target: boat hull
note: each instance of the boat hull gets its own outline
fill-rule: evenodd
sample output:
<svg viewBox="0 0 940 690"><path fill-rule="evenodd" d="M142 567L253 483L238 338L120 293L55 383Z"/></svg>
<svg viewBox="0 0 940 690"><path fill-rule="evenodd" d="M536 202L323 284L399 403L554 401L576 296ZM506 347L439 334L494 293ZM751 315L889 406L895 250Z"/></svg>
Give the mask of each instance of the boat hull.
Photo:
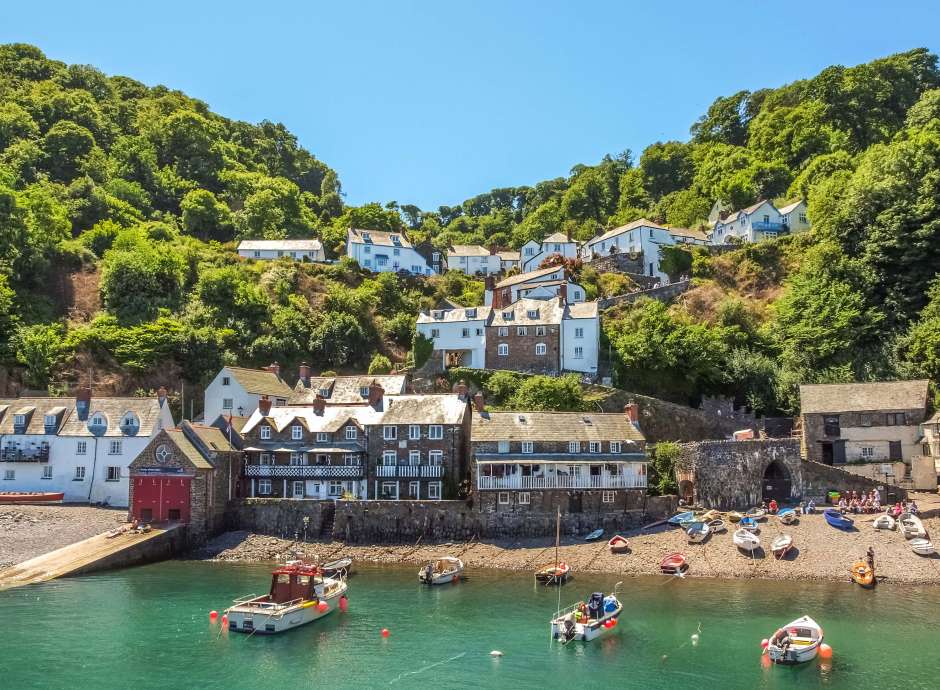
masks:
<svg viewBox="0 0 940 690"><path fill-rule="evenodd" d="M821 638L817 643L803 647L797 648L792 647L785 649L774 646L768 646L768 656L772 662L778 664L793 665L808 662L815 658L818 654L819 646L822 642Z"/></svg>
<svg viewBox="0 0 940 690"><path fill-rule="evenodd" d="M586 623L575 623L573 636L569 638L565 631L565 626L563 618L557 618L552 621L551 628L552 639L566 641L578 641L589 642L615 631L617 627L604 627L605 622L618 619L623 610L623 606L620 602L614 612L606 613L598 619L593 619Z"/></svg>
<svg viewBox="0 0 940 690"><path fill-rule="evenodd" d="M430 585L443 585L458 581L462 575L463 571L463 562L456 558L439 559L450 563L449 567L445 570L439 570L429 571L428 566L421 568L418 572L418 576L419 582Z"/></svg>
<svg viewBox="0 0 940 690"><path fill-rule="evenodd" d="M660 569L663 574L669 574L673 575L682 573L687 568L687 560L683 554L671 554L660 561Z"/></svg>
<svg viewBox="0 0 940 690"><path fill-rule="evenodd" d="M281 609L271 608L266 610L259 606L254 606L249 603L236 605L226 610L229 631L250 634L268 635L282 633L313 622L331 614L339 605L339 599L346 594L347 588L344 582L340 582L338 587L331 594L320 599L321 602L307 601ZM328 608L321 611L320 602L326 603Z"/></svg>
<svg viewBox="0 0 940 690"><path fill-rule="evenodd" d="M807 616L786 625L771 637L766 650L770 661L776 664L797 664L809 662L817 656L824 639L822 628ZM788 630L791 637L784 639L784 630Z"/></svg>
<svg viewBox="0 0 940 690"><path fill-rule="evenodd" d="M791 510L782 511L778 513L778 518L782 523L786 525L790 525L794 523L796 519L796 515L795 511L791 509Z"/></svg>
<svg viewBox="0 0 940 690"><path fill-rule="evenodd" d="M535 577L538 582L551 585L554 584L559 585L564 584L568 580L570 573L570 567L560 568L551 567L536 572Z"/></svg>
<svg viewBox="0 0 940 690"><path fill-rule="evenodd" d="M827 509L824 513L824 517L829 525L837 529L844 531L848 531L852 529L855 523L850 519L842 515L838 511L831 509Z"/></svg>
<svg viewBox="0 0 940 690"><path fill-rule="evenodd" d="M51 503L64 501L64 492L8 492L6 493L0 493L0 503Z"/></svg>

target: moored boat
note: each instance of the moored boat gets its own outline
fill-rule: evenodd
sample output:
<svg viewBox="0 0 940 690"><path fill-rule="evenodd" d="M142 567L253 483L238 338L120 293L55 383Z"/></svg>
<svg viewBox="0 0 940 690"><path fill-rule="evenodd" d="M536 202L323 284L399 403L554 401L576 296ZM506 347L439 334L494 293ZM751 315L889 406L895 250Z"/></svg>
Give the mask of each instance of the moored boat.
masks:
<svg viewBox="0 0 940 690"><path fill-rule="evenodd" d="M710 533L710 528L708 524L704 522L693 522L686 530L689 542L696 543L702 542L707 538Z"/></svg>
<svg viewBox="0 0 940 690"><path fill-rule="evenodd" d="M767 512L764 508L754 507L746 512L746 516L752 518L757 521L761 520L766 519Z"/></svg>
<svg viewBox="0 0 940 690"><path fill-rule="evenodd" d="M912 550L919 555L929 556L934 554L936 551L930 540L925 538L914 538L909 541L909 544Z"/></svg>
<svg viewBox="0 0 940 690"><path fill-rule="evenodd" d="M328 562L321 565L321 569L326 576L333 577L337 576L346 578L351 574L353 561L350 557L343 557Z"/></svg>
<svg viewBox="0 0 940 690"><path fill-rule="evenodd" d="M727 531L727 527L724 522L720 519L714 519L707 523L712 533L719 533Z"/></svg>
<svg viewBox="0 0 940 690"><path fill-rule="evenodd" d="M916 515L909 513L903 513L898 517L897 522L898 528L906 539L925 538L927 534L922 522Z"/></svg>
<svg viewBox="0 0 940 690"><path fill-rule="evenodd" d="M700 519L702 522L709 523L714 520L720 518L721 514L719 511L713 509L707 511L702 515Z"/></svg>
<svg viewBox="0 0 940 690"><path fill-rule="evenodd" d="M573 640L584 641L591 641L615 629L623 607L617 595L618 582L614 592L605 596L602 592L594 592L587 602L579 602L555 613L550 622L552 639L561 640L564 645Z"/></svg>
<svg viewBox="0 0 940 690"><path fill-rule="evenodd" d="M64 492L23 492L5 491L0 493L0 503L50 503L63 501L64 497Z"/></svg>
<svg viewBox="0 0 940 690"><path fill-rule="evenodd" d="M324 576L319 567L295 559L274 570L269 594L260 596L251 595L237 599L224 613L227 617L229 630L255 634L276 634L312 622L327 615L337 608L342 608L347 589L345 581Z"/></svg>
<svg viewBox="0 0 940 690"><path fill-rule="evenodd" d="M740 549L749 553L755 551L760 545L760 540L756 535L744 528L740 528L734 532L733 537L732 535L733 544Z"/></svg>
<svg viewBox="0 0 940 690"><path fill-rule="evenodd" d="M809 661L816 657L823 642L824 636L822 628L812 619L806 615L789 623L781 629L777 630L769 640L767 651L770 660L775 663L791 664L802 663Z"/></svg>
<svg viewBox="0 0 940 690"><path fill-rule="evenodd" d="M874 572L871 567L867 562L861 560L854 562L850 569L850 574L853 581L864 588L870 588L874 586L875 582Z"/></svg>
<svg viewBox="0 0 940 690"><path fill-rule="evenodd" d="M608 541L608 546L611 553L616 554L621 554L629 552L629 544L626 538L620 535L616 535Z"/></svg>
<svg viewBox="0 0 940 690"><path fill-rule="evenodd" d="M419 581L425 584L434 585L446 584L451 582L458 581L463 571L463 563L459 558L447 556L437 559L428 563L418 571L418 577Z"/></svg>
<svg viewBox="0 0 940 690"><path fill-rule="evenodd" d="M776 514L781 523L788 525L792 524L796 521L797 517L796 511L792 508L786 508L781 510Z"/></svg>
<svg viewBox="0 0 940 690"><path fill-rule="evenodd" d="M682 574L687 568L687 561L684 554L676 552L668 555L663 558L660 563L660 569L663 574Z"/></svg>
<svg viewBox="0 0 940 690"><path fill-rule="evenodd" d="M594 541L601 538L603 536L604 530L602 529L598 529L591 532L584 537L585 541Z"/></svg>
<svg viewBox="0 0 940 690"><path fill-rule="evenodd" d="M757 521L751 517L745 517L740 520L739 524L740 528L744 529L750 532L756 532L759 528Z"/></svg>
<svg viewBox="0 0 940 690"><path fill-rule="evenodd" d="M882 514L873 521L873 526L875 529L890 530L894 530L896 525L895 520L892 516L886 514Z"/></svg>
<svg viewBox="0 0 940 690"><path fill-rule="evenodd" d="M683 525L694 521L694 513L691 511L686 511L675 515L667 520L668 523L674 525Z"/></svg>
<svg viewBox="0 0 940 690"><path fill-rule="evenodd" d="M741 513L736 511L730 511L727 516L730 522L734 523L738 523L745 516Z"/></svg>
<svg viewBox="0 0 940 690"><path fill-rule="evenodd" d="M793 547L793 539L791 535L787 534L782 534L775 537L771 543L771 551L775 558L779 560L785 556Z"/></svg>
<svg viewBox="0 0 940 690"><path fill-rule="evenodd" d="M823 511L825 519L829 525L838 529L845 531L851 530L854 524L852 519L845 516L835 509L830 508Z"/></svg>
<svg viewBox="0 0 940 690"><path fill-rule="evenodd" d="M536 571L535 576L536 580L544 584L563 584L568 580L570 573L570 566L564 562L558 562L558 563L546 566Z"/></svg>

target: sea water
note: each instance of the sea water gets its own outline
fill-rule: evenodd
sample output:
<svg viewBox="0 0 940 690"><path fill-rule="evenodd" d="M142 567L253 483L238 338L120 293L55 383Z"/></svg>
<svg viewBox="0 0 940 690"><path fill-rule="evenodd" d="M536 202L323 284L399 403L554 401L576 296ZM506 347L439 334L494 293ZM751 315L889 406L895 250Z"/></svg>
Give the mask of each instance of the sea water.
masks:
<svg viewBox="0 0 940 690"><path fill-rule="evenodd" d="M535 584L529 574L494 571L470 571L460 583L432 588L418 584L416 568L360 566L349 582L349 609L290 632L268 637L231 633L209 621L210 610L222 611L235 597L268 590L271 566L174 561L0 592L0 688L429 688L833 688L940 688L940 588L882 585L870 592L846 583L729 581L666 577L624 579L619 593L625 607L618 626L606 637L587 644L550 642L549 621L559 603L559 589ZM771 667L762 660L760 641L782 625L804 614L817 619L834 651L831 663L816 661L796 667ZM560 592L561 607L614 588L616 576L576 575Z"/></svg>

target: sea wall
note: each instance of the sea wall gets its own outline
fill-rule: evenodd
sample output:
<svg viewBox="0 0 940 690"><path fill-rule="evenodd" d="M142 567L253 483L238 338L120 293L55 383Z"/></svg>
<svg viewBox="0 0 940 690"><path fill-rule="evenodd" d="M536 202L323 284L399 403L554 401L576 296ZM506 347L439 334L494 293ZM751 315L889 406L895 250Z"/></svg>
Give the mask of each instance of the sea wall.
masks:
<svg viewBox="0 0 940 690"><path fill-rule="evenodd" d="M899 501L907 499L907 491L895 485L861 476L841 468L810 461L804 461L801 467L802 471L803 493L805 499L812 499L819 503L824 502L828 492L834 490L842 492L847 491L867 492L874 489L879 491L882 503Z"/></svg>

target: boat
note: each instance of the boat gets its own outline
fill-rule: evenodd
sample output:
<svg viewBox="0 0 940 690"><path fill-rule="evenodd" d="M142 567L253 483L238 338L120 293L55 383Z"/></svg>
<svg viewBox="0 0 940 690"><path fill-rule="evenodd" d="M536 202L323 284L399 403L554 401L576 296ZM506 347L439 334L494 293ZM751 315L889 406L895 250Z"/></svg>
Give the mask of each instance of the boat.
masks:
<svg viewBox="0 0 940 690"><path fill-rule="evenodd" d="M929 556L935 553L936 551L930 540L926 538L914 538L909 541L909 544L913 551L919 555Z"/></svg>
<svg viewBox="0 0 940 690"><path fill-rule="evenodd" d="M344 578L349 576L352 571L352 559L349 557L341 557L341 558L330 561L321 565L321 568L325 575L332 577L338 576Z"/></svg>
<svg viewBox="0 0 940 690"><path fill-rule="evenodd" d="M616 535L608 541L608 546L611 553L616 554L621 554L629 552L629 544L626 538L620 535Z"/></svg>
<svg viewBox="0 0 940 690"><path fill-rule="evenodd" d="M601 538L603 536L604 530L602 529L598 529L591 532L583 538L586 541L594 541Z"/></svg>
<svg viewBox="0 0 940 690"><path fill-rule="evenodd" d="M694 513L691 511L687 511L675 515L667 520L668 523L674 525L682 525L686 523L690 523L694 521Z"/></svg>
<svg viewBox="0 0 940 690"><path fill-rule="evenodd" d="M740 520L739 527L751 532L756 532L759 528L757 521L751 517L745 517Z"/></svg>
<svg viewBox="0 0 940 690"><path fill-rule="evenodd" d="M756 535L744 528L740 528L734 532L732 539L735 546L747 552L754 552L760 545L760 540Z"/></svg>
<svg viewBox="0 0 940 690"><path fill-rule="evenodd" d="M275 634L307 624L327 615L337 608L343 608L348 586L344 580L325 576L319 566L292 559L273 571L270 592L266 595L258 596L253 594L235 600L232 606L223 612L227 618L229 630L253 634Z"/></svg>
<svg viewBox="0 0 940 690"><path fill-rule="evenodd" d="M563 645L573 640L582 641L591 641L614 630L623 607L617 595L620 583L617 583L614 592L605 596L602 592L594 592L586 602L582 601L556 612L550 622L552 640L561 640Z"/></svg>
<svg viewBox="0 0 940 690"><path fill-rule="evenodd" d="M769 640L767 651L770 660L775 663L792 664L808 662L816 657L824 639L823 630L815 621L806 615L789 623L781 629L777 630Z"/></svg>
<svg viewBox="0 0 940 690"><path fill-rule="evenodd" d="M797 519L796 511L792 508L786 508L781 510L776 514L781 523L786 525L790 525L794 523Z"/></svg>
<svg viewBox="0 0 940 690"><path fill-rule="evenodd" d="M744 516L741 512L733 511L728 513L727 518L733 523L738 523Z"/></svg>
<svg viewBox="0 0 940 690"><path fill-rule="evenodd" d="M835 509L831 508L824 510L823 514L828 524L831 526L841 530L847 531L852 529L854 524L852 519L845 516Z"/></svg>
<svg viewBox="0 0 940 690"><path fill-rule="evenodd" d="M767 513L765 509L756 507L751 509L746 512L746 516L752 518L757 521L761 520L766 519Z"/></svg>
<svg viewBox="0 0 940 690"><path fill-rule="evenodd" d="M568 580L570 573L570 566L564 562L559 562L554 564L546 566L537 570L535 574L536 581L546 584L564 584Z"/></svg>
<svg viewBox="0 0 940 690"><path fill-rule="evenodd" d="M685 555L677 552L668 555L663 558L660 563L660 569L663 574L680 574L686 570L688 566Z"/></svg>
<svg viewBox="0 0 940 690"><path fill-rule="evenodd" d="M420 582L431 585L440 585L458 581L463 571L463 563L459 558L447 556L437 559L428 563L418 571L418 578Z"/></svg>
<svg viewBox="0 0 940 690"><path fill-rule="evenodd" d="M782 534L775 537L771 543L771 551L776 559L781 559L793 548L793 539L791 535L787 534Z"/></svg>
<svg viewBox="0 0 940 690"><path fill-rule="evenodd" d="M884 513L873 521L873 526L875 529L894 530L896 525L895 519L891 516Z"/></svg>
<svg viewBox="0 0 940 690"><path fill-rule="evenodd" d="M875 579L873 570L867 562L861 560L854 562L850 569L850 574L853 581L864 588L872 588L875 583Z"/></svg>
<svg viewBox="0 0 940 690"><path fill-rule="evenodd" d="M696 543L702 542L707 538L711 531L709 525L704 522L693 522L686 530L689 542Z"/></svg>
<svg viewBox="0 0 940 690"><path fill-rule="evenodd" d="M709 523L714 520L720 518L721 514L719 511L713 509L709 510L702 515L700 519L702 522Z"/></svg>
<svg viewBox="0 0 940 690"><path fill-rule="evenodd" d="M32 503L50 503L63 501L64 497L64 492L25 492L5 491L0 493L0 503L17 503L21 504Z"/></svg>
<svg viewBox="0 0 940 690"><path fill-rule="evenodd" d="M724 522L720 519L714 519L707 523L712 533L719 533L727 531L727 527Z"/></svg>
<svg viewBox="0 0 940 690"><path fill-rule="evenodd" d="M906 539L925 538L927 534L922 522L916 515L909 513L903 513L898 517L897 522L898 528Z"/></svg>

